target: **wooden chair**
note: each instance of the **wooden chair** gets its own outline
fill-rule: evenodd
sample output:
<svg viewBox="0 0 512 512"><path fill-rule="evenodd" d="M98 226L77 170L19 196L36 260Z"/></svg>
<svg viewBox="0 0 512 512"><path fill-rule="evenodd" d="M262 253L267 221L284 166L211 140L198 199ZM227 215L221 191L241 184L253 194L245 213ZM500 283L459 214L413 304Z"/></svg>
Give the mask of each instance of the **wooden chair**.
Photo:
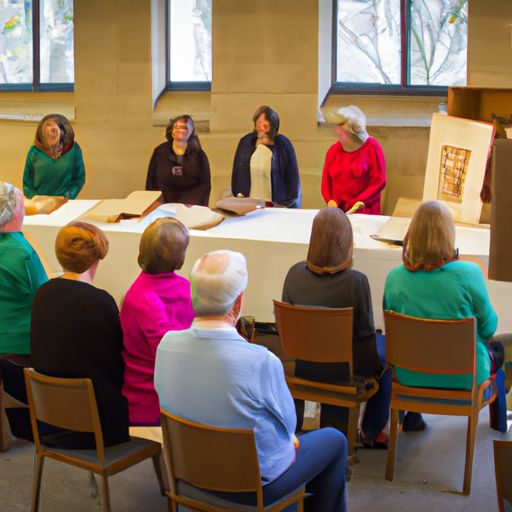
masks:
<svg viewBox="0 0 512 512"><path fill-rule="evenodd" d="M463 494L470 495L475 438L479 412L481 408L493 402L496 398L496 387L490 378L478 386L476 382L475 355L476 350L475 329L475 318L470 318L459 320L438 320L418 318L385 311L386 341L386 358L393 371L391 403L390 438L387 457L386 479L392 481L394 474L394 468L398 431L398 410L433 414L467 416L468 420ZM396 378L395 367L409 370L441 375L472 375L472 389L447 389L406 386L399 383ZM489 399L483 400L484 391L491 385L495 386Z"/></svg>
<svg viewBox="0 0 512 512"><path fill-rule="evenodd" d="M167 492L170 511L176 512L177 505L210 512L249 510L261 512L280 511L297 501L299 512L303 511L304 485L292 493L275 503L264 506L262 487L255 441L253 431L249 429L234 429L217 427L193 422L176 416L161 409L161 420L163 435L164 453L168 470L170 491ZM207 491L236 492L251 492L256 494L257 506L238 505L211 494Z"/></svg>
<svg viewBox="0 0 512 512"><path fill-rule="evenodd" d="M36 462L34 478L32 502L32 511L36 512L39 507L39 499L43 464L46 457L82 468L90 472L100 475L102 479L102 512L110 512L110 502L108 480L109 476L116 474L150 457L152 458L162 495L165 496L160 463L161 444L156 442L137 438L133 438L128 442L106 447L105 448L92 381L87 378L59 378L49 377L38 373L32 369L24 369L30 415L36 450ZM41 421L60 428L81 432L90 432L94 434L97 449L64 449L47 447L41 442L36 421Z"/></svg>
<svg viewBox="0 0 512 512"><path fill-rule="evenodd" d="M498 440L494 440L493 443L496 481L499 512L509 512L512 508L512 441Z"/></svg>
<svg viewBox="0 0 512 512"><path fill-rule="evenodd" d="M347 363L349 370L349 377L345 384L329 384L287 375L286 379L292 395L294 398L349 408L349 416L347 437L349 449L350 463L356 462L355 445L360 408L360 404L365 402L378 391L378 384L375 379L355 380L353 376L352 336L353 324L353 308L332 308L295 306L274 300L274 309L277 326L284 354L301 360L322 363Z"/></svg>

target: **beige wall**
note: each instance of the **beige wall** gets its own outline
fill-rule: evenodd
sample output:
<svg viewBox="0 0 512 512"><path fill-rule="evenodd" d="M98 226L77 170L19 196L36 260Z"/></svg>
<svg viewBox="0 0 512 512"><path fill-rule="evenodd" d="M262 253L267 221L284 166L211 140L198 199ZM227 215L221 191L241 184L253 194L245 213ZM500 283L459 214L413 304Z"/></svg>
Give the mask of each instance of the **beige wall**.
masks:
<svg viewBox="0 0 512 512"><path fill-rule="evenodd" d="M325 151L334 140L330 128L317 125L318 27L318 3L314 0L261 0L249 2L237 0L213 0L213 80L208 109L210 131L201 135L201 141L212 163L213 201L228 187L234 150L240 136L251 130L251 115L261 103L268 103L281 114L281 131L293 141L298 156L304 195L304 207L317 207L323 204L318 190ZM77 139L83 148L87 172L87 182L81 198L120 197L144 186L147 164L153 147L163 140L163 127L156 125L151 105L151 47L150 0L90 0L75 3L75 50L76 76L75 93L67 96L76 109L75 131ZM369 127L369 132L382 143L388 168L388 189L385 196L385 211L390 212L399 196L421 198L428 142L428 128L386 127ZM470 61L475 77L493 76L488 67L497 58L494 80L505 86L510 85L510 30L507 49L494 53L495 59L486 58L495 43L504 44L496 24L504 26L506 17L510 23L512 2L501 0L499 21L494 20L495 4L491 9L483 3L471 11L470 34L476 43L471 45ZM33 139L36 123L0 120L0 177L20 185L26 152ZM187 96L168 94L157 107L162 118L162 108L196 111L205 111L204 93L198 102L193 93ZM13 100L54 99L57 106L47 106L48 111L57 108L62 95L0 94L0 108Z"/></svg>

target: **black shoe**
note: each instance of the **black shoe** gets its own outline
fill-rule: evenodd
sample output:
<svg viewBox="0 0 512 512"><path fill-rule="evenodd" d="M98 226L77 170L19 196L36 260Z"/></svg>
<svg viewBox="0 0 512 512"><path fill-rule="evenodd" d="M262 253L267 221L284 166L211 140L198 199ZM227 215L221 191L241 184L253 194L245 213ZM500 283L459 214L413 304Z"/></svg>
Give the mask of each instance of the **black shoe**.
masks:
<svg viewBox="0 0 512 512"><path fill-rule="evenodd" d="M404 419L402 426L402 430L405 432L418 431L422 431L426 429L426 424L423 419L420 413L407 412Z"/></svg>

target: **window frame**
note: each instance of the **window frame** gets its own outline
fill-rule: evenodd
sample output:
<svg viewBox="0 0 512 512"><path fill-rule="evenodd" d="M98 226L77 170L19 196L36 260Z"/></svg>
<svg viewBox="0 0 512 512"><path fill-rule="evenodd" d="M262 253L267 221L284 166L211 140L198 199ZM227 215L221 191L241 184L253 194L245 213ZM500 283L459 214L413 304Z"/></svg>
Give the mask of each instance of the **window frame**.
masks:
<svg viewBox="0 0 512 512"><path fill-rule="evenodd" d="M41 83L40 76L41 61L40 58L41 54L40 49L41 44L40 40L41 6L40 0L32 0L32 82L20 84L0 84L0 92L6 91L12 91L49 92L53 91L58 92L74 92L74 83Z"/></svg>
<svg viewBox="0 0 512 512"><path fill-rule="evenodd" d="M409 63L410 30L411 20L411 0L400 0L401 20L400 19L401 37L401 63L400 84L392 85L366 83L340 82L336 81L337 75L337 61L338 49L337 45L338 5L338 0L332 0L332 30L331 39L332 43L331 64L331 86L328 94L342 95L368 95L437 96L446 96L448 92L448 86L440 86L408 85Z"/></svg>
<svg viewBox="0 0 512 512"><path fill-rule="evenodd" d="M165 0L165 15L166 19L165 24L165 40L166 48L165 46L166 64L166 90L171 91L184 91L199 92L204 91L208 92L211 91L211 81L171 81L170 70L171 65L170 58L171 28L170 27L171 23L170 12L170 3L174 0Z"/></svg>

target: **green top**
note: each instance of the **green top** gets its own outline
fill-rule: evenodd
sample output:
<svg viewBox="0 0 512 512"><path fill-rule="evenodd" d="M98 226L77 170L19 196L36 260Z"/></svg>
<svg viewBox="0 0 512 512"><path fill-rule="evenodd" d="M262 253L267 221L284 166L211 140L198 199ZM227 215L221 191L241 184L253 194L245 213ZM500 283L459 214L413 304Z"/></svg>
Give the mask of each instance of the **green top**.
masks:
<svg viewBox="0 0 512 512"><path fill-rule="evenodd" d="M26 197L31 198L35 195L64 196L70 199L74 199L82 189L85 182L85 169L81 149L79 145L75 142L69 151L57 159L52 158L35 146L31 147L28 153L25 166L23 178L23 189Z"/></svg>
<svg viewBox="0 0 512 512"><path fill-rule="evenodd" d="M497 316L490 302L484 278L480 268L474 263L463 261L453 261L434 270L411 272L402 266L394 269L387 276L384 295L384 309L416 317L442 319L461 319L471 317L476 317L476 379L478 385L490 377L490 356L484 341L493 336L497 327ZM397 379L403 384L407 385L429 387L470 389L472 384L471 375L454 376L435 375L396 368Z"/></svg>
<svg viewBox="0 0 512 512"><path fill-rule="evenodd" d="M30 327L33 296L38 287L49 279L36 252L25 238L21 232L0 233L0 354L30 354Z"/></svg>

